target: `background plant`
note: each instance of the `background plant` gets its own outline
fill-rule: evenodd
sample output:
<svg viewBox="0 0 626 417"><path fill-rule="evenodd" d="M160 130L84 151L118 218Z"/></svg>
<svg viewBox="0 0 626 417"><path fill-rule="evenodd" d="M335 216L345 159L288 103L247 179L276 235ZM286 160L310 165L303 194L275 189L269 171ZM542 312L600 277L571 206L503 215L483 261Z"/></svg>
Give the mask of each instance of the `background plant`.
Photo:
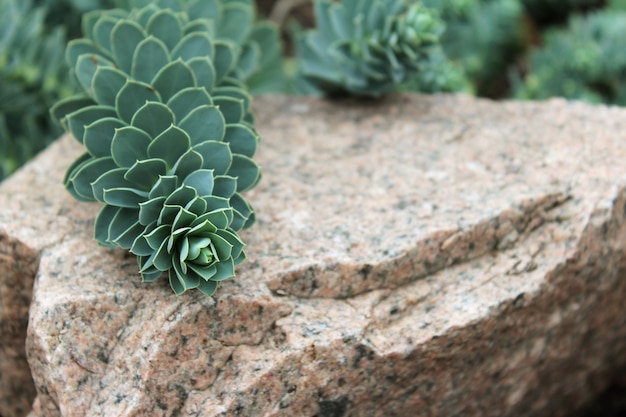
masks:
<svg viewBox="0 0 626 417"><path fill-rule="evenodd" d="M49 29L44 24L47 9L35 8L30 0L1 0L0 5L0 180L36 154L57 137L61 131L51 120L48 114L48 109L57 99L70 95L74 90L74 86L70 83L64 59L65 39L64 29L60 27Z"/></svg>
<svg viewBox="0 0 626 417"><path fill-rule="evenodd" d="M341 94L345 93L369 96L376 96L396 90L399 86L409 82L420 83L419 78L435 65L445 65L445 59L439 45L439 39L444 29L443 22L437 18L433 12L419 3L410 4L403 0L342 0L338 2L327 0L316 0L314 4L317 27L301 34L296 41L297 64L299 73L306 81L327 94ZM432 77L422 84L435 84L438 80Z"/></svg>
<svg viewBox="0 0 626 417"><path fill-rule="evenodd" d="M530 53L530 71L523 82L519 83L515 93L517 98L526 99L544 99L555 96L559 96L571 99L579 99L591 102L626 105L626 50L623 46L626 39L626 11L603 10L584 15L575 15L570 19L566 28L555 29L546 33L544 45Z"/></svg>
<svg viewBox="0 0 626 417"><path fill-rule="evenodd" d="M624 78L619 62L622 48L612 46L612 38L618 35L620 17L611 17L625 10L624 0L422 0L420 3L433 9L446 26L440 37L440 48L432 48L427 60L421 62L419 73L393 90L426 92L447 91L463 91L493 98L542 98L556 94L572 98L621 104L621 85ZM59 135L60 129L52 123L45 109L58 98L72 93L77 86L68 75L62 58L65 39L80 36L80 17L90 11L115 7L124 9L145 4L144 0L0 0L2 27L0 31L0 98L0 178L4 177ZM233 28L218 22L229 21L228 16L246 16L237 19L245 36L235 42L248 58L248 65L241 65L250 76L239 75L236 79L243 80L253 94L278 91L302 94L321 94L320 88L303 76L291 54L293 50L288 28L299 27L300 34L316 24L311 0L256 0L261 9L280 23L290 73L301 76L285 80L282 70L277 32L266 22L257 20L252 0L207 0L213 7L213 35L222 36ZM158 0L159 5L181 10L203 2L195 0ZM567 73L562 84L554 74ZM261 54L254 45L256 41L261 48Z"/></svg>

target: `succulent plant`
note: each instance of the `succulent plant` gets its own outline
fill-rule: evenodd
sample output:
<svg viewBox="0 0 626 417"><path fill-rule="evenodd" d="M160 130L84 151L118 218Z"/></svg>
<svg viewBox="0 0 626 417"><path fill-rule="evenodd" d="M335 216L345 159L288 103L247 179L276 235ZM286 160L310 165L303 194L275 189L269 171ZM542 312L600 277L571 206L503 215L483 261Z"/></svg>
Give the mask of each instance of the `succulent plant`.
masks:
<svg viewBox="0 0 626 417"><path fill-rule="evenodd" d="M519 0L421 0L424 5L437 11L446 24L446 29L441 38L441 44L449 59L460 65L468 78L472 80L476 92L480 95L497 96L495 92L502 89L500 85L506 82L509 68L517 55L522 51L524 43L523 8Z"/></svg>
<svg viewBox="0 0 626 417"><path fill-rule="evenodd" d="M542 47L533 51L530 56L530 70L523 81L518 84L515 92L517 99L543 99L555 96L559 96L571 99L579 99L595 103L605 103L626 106L626 54L623 47L623 41L626 37L626 12L607 9L583 15L575 15L569 20L567 28L548 31Z"/></svg>
<svg viewBox="0 0 626 417"><path fill-rule="evenodd" d="M431 10L418 3L409 4L404 0L342 0L338 2L327 0L315 0L315 9L317 28L306 32L296 40L296 44L300 70L305 77L329 94L348 93L359 95L376 96L392 91L428 66L432 55L440 51L439 40L444 28L443 24Z"/></svg>
<svg viewBox="0 0 626 417"><path fill-rule="evenodd" d="M117 0L117 4L124 9L141 8L152 5L164 9L170 9L176 12L185 12L196 20L203 20L214 38L220 41L229 43L237 57L235 60L236 64L231 68L228 76L239 80L244 83L249 91L254 94L281 91L284 83L284 75L282 67L282 48L277 28L274 24L266 20L260 21L256 19L256 12L254 0Z"/></svg>
<svg viewBox="0 0 626 417"><path fill-rule="evenodd" d="M179 12L150 5L133 11L114 10L87 15L83 23L88 38L70 42L66 54L85 93L60 102L52 108L52 113L88 150L69 167L64 181L69 192L80 201L100 201L105 203L96 219L95 238L102 246L127 248L137 256L144 281L153 281L165 271L169 271L171 285L177 295L192 287L210 295L217 287L217 282L234 275L234 266L244 260L243 245L236 232L254 223L254 211L240 193L253 187L260 180L260 170L252 159L259 139L250 122L249 97L238 80L228 75L235 64L236 55L228 42L214 40L206 20L191 20L186 12Z"/></svg>

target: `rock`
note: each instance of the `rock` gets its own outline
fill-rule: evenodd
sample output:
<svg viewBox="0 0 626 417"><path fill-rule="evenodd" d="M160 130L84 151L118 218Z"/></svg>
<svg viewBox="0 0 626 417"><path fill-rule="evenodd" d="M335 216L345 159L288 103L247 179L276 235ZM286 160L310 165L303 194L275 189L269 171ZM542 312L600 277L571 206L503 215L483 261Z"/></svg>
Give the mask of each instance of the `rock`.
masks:
<svg viewBox="0 0 626 417"><path fill-rule="evenodd" d="M626 178L623 165L626 155L626 110L553 100L545 103L497 103L465 97L404 95L378 102L329 102L303 98L265 97L255 100L262 143L258 157L264 172L263 182L248 194L258 213L258 224L242 234L249 258L211 299L193 293L175 297L165 281L142 285L133 256L100 248L90 239L97 204L74 203L58 184L66 166L82 149L69 138L63 138L37 160L0 187L0 232L38 262L16 262L22 255L5 255L17 272L2 277L2 321L24 322L26 300L14 308L3 302L28 293L29 280L12 286L13 275L31 278L37 263L26 346L37 394L30 417L85 416L413 416L560 416L586 403L610 383L616 367L626 365L626 315L622 314L626 290ZM3 344L18 346L24 328ZM23 361L13 371L25 373Z"/></svg>

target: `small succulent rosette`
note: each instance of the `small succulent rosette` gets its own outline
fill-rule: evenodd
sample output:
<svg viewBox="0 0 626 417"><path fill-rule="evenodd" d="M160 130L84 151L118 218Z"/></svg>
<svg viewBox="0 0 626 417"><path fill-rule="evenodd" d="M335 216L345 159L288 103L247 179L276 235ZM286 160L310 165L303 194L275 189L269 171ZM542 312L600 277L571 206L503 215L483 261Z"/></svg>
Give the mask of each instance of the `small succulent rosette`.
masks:
<svg viewBox="0 0 626 417"><path fill-rule="evenodd" d="M297 41L296 48L302 75L326 93L346 93L369 96L377 96L395 90L397 86L410 80L413 75L428 66L432 55L440 52L439 40L444 28L443 24L431 10L418 3L408 4L406 0L341 0L337 2L329 0L315 0L315 11L318 28L305 32Z"/></svg>

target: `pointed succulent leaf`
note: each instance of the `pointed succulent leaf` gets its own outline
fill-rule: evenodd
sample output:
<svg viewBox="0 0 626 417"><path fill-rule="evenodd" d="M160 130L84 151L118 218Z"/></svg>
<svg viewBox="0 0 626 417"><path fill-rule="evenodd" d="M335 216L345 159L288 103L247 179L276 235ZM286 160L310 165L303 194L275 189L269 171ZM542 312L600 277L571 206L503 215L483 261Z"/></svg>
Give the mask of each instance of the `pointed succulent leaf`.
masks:
<svg viewBox="0 0 626 417"><path fill-rule="evenodd" d="M217 40L214 44L215 53L214 51L213 63L216 73L216 84L219 84L222 79L233 69L236 63L237 52L236 51L236 46L229 42L221 40Z"/></svg>
<svg viewBox="0 0 626 417"><path fill-rule="evenodd" d="M168 243L168 250L172 250L169 248L173 248L173 243L175 239L171 239L172 236L180 236L191 229L190 224L197 216L194 214L183 208L181 208L178 212L172 223L171 228L170 238ZM178 232L178 230L182 230L182 232Z"/></svg>
<svg viewBox="0 0 626 417"><path fill-rule="evenodd" d="M177 125L189 135L192 147L193 146L208 140L222 140L225 130L225 122L222 113L214 106L199 106L192 111Z"/></svg>
<svg viewBox="0 0 626 417"><path fill-rule="evenodd" d="M195 281L188 277L182 272L170 270L169 273L169 280L170 286L176 295L180 295L186 291L186 290L195 288L200 284L196 277ZM178 265L175 262L174 265Z"/></svg>
<svg viewBox="0 0 626 417"><path fill-rule="evenodd" d="M145 238L146 232L145 230L141 235L137 237L133 243L130 249L131 252L139 257L146 257L151 254L153 250L148 244Z"/></svg>
<svg viewBox="0 0 626 417"><path fill-rule="evenodd" d="M204 88L187 88L176 93L167 103L168 106L175 116L177 122L182 120L193 110L201 106L211 106L213 103L211 97Z"/></svg>
<svg viewBox="0 0 626 417"><path fill-rule="evenodd" d="M247 80L251 75L257 71L261 53L259 46L255 43L248 43L243 45L237 61L237 64L235 69L237 78L244 80Z"/></svg>
<svg viewBox="0 0 626 417"><path fill-rule="evenodd" d="M199 196L208 196L212 195L214 182L213 179L213 171L205 169L200 169L191 173L183 180L183 184L188 186L194 188Z"/></svg>
<svg viewBox="0 0 626 417"><path fill-rule="evenodd" d="M205 141L193 147L193 149L201 155L203 160L202 169L212 169L215 175L221 175L226 173L230 167L232 160L232 156L230 148L228 145L222 142L214 141Z"/></svg>
<svg viewBox="0 0 626 417"><path fill-rule="evenodd" d="M139 271L141 272L142 280L142 282L152 282L156 280L161 277L162 274L163 276L163 272L158 270L155 268L152 270Z"/></svg>
<svg viewBox="0 0 626 417"><path fill-rule="evenodd" d="M160 70L170 62L168 49L164 43L153 36L149 36L138 44L136 49L135 49L130 73L133 78L139 81L147 83L151 83L154 78Z"/></svg>
<svg viewBox="0 0 626 417"><path fill-rule="evenodd" d="M83 89L91 95L93 95L92 83L97 69L101 66L112 66L112 63L99 55L91 54L83 54L78 59L75 69L75 74Z"/></svg>
<svg viewBox="0 0 626 417"><path fill-rule="evenodd" d="M250 205L239 193L233 195L229 201L230 205L233 207L233 211L234 217L231 226L233 230L239 230L244 229L248 227L254 223L254 211Z"/></svg>
<svg viewBox="0 0 626 417"><path fill-rule="evenodd" d="M120 187L121 188L108 189L104 191L104 202L113 206L138 209L141 202L145 201L148 196L147 192L132 188Z"/></svg>
<svg viewBox="0 0 626 417"><path fill-rule="evenodd" d="M200 18L211 20L216 20L220 18L221 0L189 0L187 6L187 10L190 16L194 16Z"/></svg>
<svg viewBox="0 0 626 417"><path fill-rule="evenodd" d="M200 18L191 21L184 25L183 30L183 34L187 35L192 33L201 32L207 33L214 37L215 29L215 21L210 19ZM189 14L190 16L194 16L193 14Z"/></svg>
<svg viewBox="0 0 626 417"><path fill-rule="evenodd" d="M205 200L201 197L197 197L190 201L183 207L187 210L193 213L197 216L201 216L204 212L205 214L207 209L207 204Z"/></svg>
<svg viewBox="0 0 626 417"><path fill-rule="evenodd" d="M237 178L237 191L242 192L254 187L260 179L260 170L257 164L251 159L243 155L235 154L233 157L231 166L227 174Z"/></svg>
<svg viewBox="0 0 626 417"><path fill-rule="evenodd" d="M203 159L201 155L196 151L190 148L186 153L182 155L173 167L171 171L180 178L186 178L190 174L195 171L201 169L203 163Z"/></svg>
<svg viewBox="0 0 626 417"><path fill-rule="evenodd" d="M171 230L170 226L164 224L158 227L148 234L144 236L144 237L152 249L156 250L160 248L162 243L166 241L169 236L170 236Z"/></svg>
<svg viewBox="0 0 626 417"><path fill-rule="evenodd" d="M162 41L170 51L176 46L181 39L183 34L180 20L169 10L158 10L148 21L145 29L147 33L154 36Z"/></svg>
<svg viewBox="0 0 626 417"><path fill-rule="evenodd" d="M226 126L226 132L223 141L229 144L233 154L241 154L251 158L254 156L258 140L258 136L253 130L246 126L241 124L232 124Z"/></svg>
<svg viewBox="0 0 626 417"><path fill-rule="evenodd" d="M239 123L243 120L245 113L244 104L243 100L230 97L223 96L214 98L214 103L219 109L222 113L227 124Z"/></svg>
<svg viewBox="0 0 626 417"><path fill-rule="evenodd" d="M75 199L79 201L86 202L93 201L93 198L84 197L75 190L71 179L78 170L82 168L84 164L94 159L89 153L84 153L81 157L77 158L70 166L67 171L62 182L68 191Z"/></svg>
<svg viewBox="0 0 626 417"><path fill-rule="evenodd" d="M202 32L195 32L187 35L181 40L171 52L171 59L173 60L181 57L184 61L188 61L194 58L207 56L208 57L212 57L214 53L213 50L213 45L208 35Z"/></svg>
<svg viewBox="0 0 626 417"><path fill-rule="evenodd" d="M111 47L111 34L114 26L118 23L119 19L112 16L107 16L105 15L98 19L93 28L94 41L98 46L109 54L112 52Z"/></svg>
<svg viewBox="0 0 626 417"><path fill-rule="evenodd" d="M254 8L237 2L228 2L223 5L218 34L217 34L220 39L227 39L237 44L243 44L244 41L250 33L254 17Z"/></svg>
<svg viewBox="0 0 626 417"><path fill-rule="evenodd" d="M180 186L180 182L177 176L173 175L168 175L164 176L161 176L157 182L155 183L150 192L149 198L153 199L162 196L168 196L176 190Z"/></svg>
<svg viewBox="0 0 626 417"><path fill-rule="evenodd" d="M146 261L144 267L154 266L157 269L164 272L168 270L172 267L172 259L171 255L167 251L167 239L161 242L160 247L154 251Z"/></svg>
<svg viewBox="0 0 626 417"><path fill-rule="evenodd" d="M211 278L212 282L213 281L219 282L225 280L234 276L235 274L234 268L235 266L232 258L228 257L230 258L224 261L223 261L216 264L216 272Z"/></svg>
<svg viewBox="0 0 626 417"><path fill-rule="evenodd" d="M96 121L86 127L84 133L83 142L89 153L96 157L106 157L111 155L111 145L116 129L123 127L125 124L117 118L111 117L107 117Z"/></svg>
<svg viewBox="0 0 626 417"><path fill-rule="evenodd" d="M126 173L124 177L127 180L132 182L144 190L149 190L158 180L161 176L166 174L168 168L164 160L158 159L146 159L137 161Z"/></svg>
<svg viewBox="0 0 626 417"><path fill-rule="evenodd" d="M229 218L226 213L230 209L221 209L208 212L196 218L191 224L192 228L202 224L207 221L214 225L216 229L216 233L220 229L226 229L229 225Z"/></svg>
<svg viewBox="0 0 626 417"><path fill-rule="evenodd" d="M113 242L119 247L125 249L131 249L135 241L143 234L144 228L139 222L135 222L134 224L121 234L113 239Z"/></svg>
<svg viewBox="0 0 626 417"><path fill-rule="evenodd" d="M250 108L251 98L249 94L243 89L238 87L228 86L220 86L213 89L213 94L216 98L221 97L228 97L236 99L242 100L244 108L246 111Z"/></svg>
<svg viewBox="0 0 626 417"><path fill-rule="evenodd" d="M166 102L178 92L187 88L192 88L196 86L196 78L191 68L180 59L168 64L159 70L151 83L160 94L162 100Z"/></svg>
<svg viewBox="0 0 626 417"><path fill-rule="evenodd" d="M194 78L198 87L204 87L208 91L212 91L215 85L216 73L212 60L208 57L197 57L189 60L187 63L194 75Z"/></svg>
<svg viewBox="0 0 626 417"><path fill-rule="evenodd" d="M201 281L198 286L197 289L207 296L212 296L216 291L219 285L220 284L216 281L210 280L206 281Z"/></svg>
<svg viewBox="0 0 626 417"><path fill-rule="evenodd" d="M133 117L138 110L145 105L147 101L153 101L157 102L161 101L159 95L153 87L147 84L131 80L128 80L116 96L116 110L119 117L127 123L130 123Z"/></svg>
<svg viewBox="0 0 626 417"><path fill-rule="evenodd" d="M105 106L88 106L71 113L66 118L66 123L70 131L76 139L82 143L84 138L85 127L98 120L115 116L115 112L113 108Z"/></svg>
<svg viewBox="0 0 626 417"><path fill-rule="evenodd" d="M122 208L106 205L104 205L100 210L97 216L95 221L94 236L96 240L100 245L111 248L116 246L109 240L109 228L113 220L117 214Z"/></svg>
<svg viewBox="0 0 626 417"><path fill-rule="evenodd" d="M139 108L133 116L131 121L131 125L144 131L154 138L170 127L174 122L174 116L170 109L165 105L159 102L147 102L140 108Z"/></svg>
<svg viewBox="0 0 626 417"><path fill-rule="evenodd" d="M104 190L119 187L131 187L136 186L125 178L126 168L116 168L118 169L113 169L103 174L99 177L91 184L94 197L99 201L104 201Z"/></svg>
<svg viewBox="0 0 626 417"><path fill-rule="evenodd" d="M213 194L217 196L229 199L231 197L235 194L236 190L237 182L235 178L228 176L216 176L214 179L214 183Z"/></svg>
<svg viewBox="0 0 626 417"><path fill-rule="evenodd" d="M183 154L189 150L190 145L190 141L189 137L185 131L175 126L171 125L168 129L165 130L152 141L148 148L148 154L150 158L157 158L163 160L169 168L173 167L177 161Z"/></svg>
<svg viewBox="0 0 626 417"><path fill-rule="evenodd" d="M163 207L166 197L164 196L160 196L155 198L152 198L144 202L140 203L139 219L140 223L146 226L157 220Z"/></svg>
<svg viewBox="0 0 626 417"><path fill-rule="evenodd" d="M228 241L233 247L231 254L232 257L235 258L239 257L243 252L245 245L241 240L238 235L234 232L225 228L224 229L220 229L215 232L219 235L224 239Z"/></svg>
<svg viewBox="0 0 626 417"><path fill-rule="evenodd" d="M86 13L82 15L81 24L82 34L85 36L86 40L94 41L95 37L94 36L94 31L93 29L98 20L102 15L102 11L91 11Z"/></svg>
<svg viewBox="0 0 626 417"><path fill-rule="evenodd" d="M56 103L52 107L50 111L52 117L60 123L66 116L78 110L86 107L91 106L96 104L92 98L88 96L75 95L61 100ZM67 125L63 127L67 129Z"/></svg>
<svg viewBox="0 0 626 417"><path fill-rule="evenodd" d="M86 54L95 56L102 55L102 51L91 41L87 39L74 39L69 42L66 51L66 59L68 63L71 68L75 68L78 61L79 57Z"/></svg>
<svg viewBox="0 0 626 417"><path fill-rule="evenodd" d="M147 150L152 138L145 131L129 126L117 129L113 137L111 145L111 154L116 164L121 167L129 168L139 160L148 158Z"/></svg>
<svg viewBox="0 0 626 417"><path fill-rule="evenodd" d="M93 89L93 95L95 99L100 104L114 107L117 94L125 84L127 80L127 76L122 72L111 66L98 66L93 77L92 83Z"/></svg>
<svg viewBox="0 0 626 417"><path fill-rule="evenodd" d="M91 185L98 177L111 170L116 168L112 158L98 158L96 159L91 159L84 162L74 171L68 182L76 192L84 198L90 201L95 201L95 197Z"/></svg>
<svg viewBox="0 0 626 417"><path fill-rule="evenodd" d="M197 192L192 188L188 187L184 185L182 185L169 195L166 200L165 204L173 206L183 206L189 201L197 196ZM170 223L174 220L173 219L159 219L160 223Z"/></svg>
<svg viewBox="0 0 626 417"><path fill-rule="evenodd" d="M108 232L108 241L114 243L118 246L123 248L128 249L132 243L140 234L145 228L139 224L137 218L137 210L129 208L121 208L111 221Z"/></svg>
<svg viewBox="0 0 626 417"><path fill-rule="evenodd" d="M120 70L130 75L133 61L134 53L140 43L144 40L146 36L143 30L138 24L128 20L122 20L116 24L116 25L111 32L111 46L113 56Z"/></svg>

